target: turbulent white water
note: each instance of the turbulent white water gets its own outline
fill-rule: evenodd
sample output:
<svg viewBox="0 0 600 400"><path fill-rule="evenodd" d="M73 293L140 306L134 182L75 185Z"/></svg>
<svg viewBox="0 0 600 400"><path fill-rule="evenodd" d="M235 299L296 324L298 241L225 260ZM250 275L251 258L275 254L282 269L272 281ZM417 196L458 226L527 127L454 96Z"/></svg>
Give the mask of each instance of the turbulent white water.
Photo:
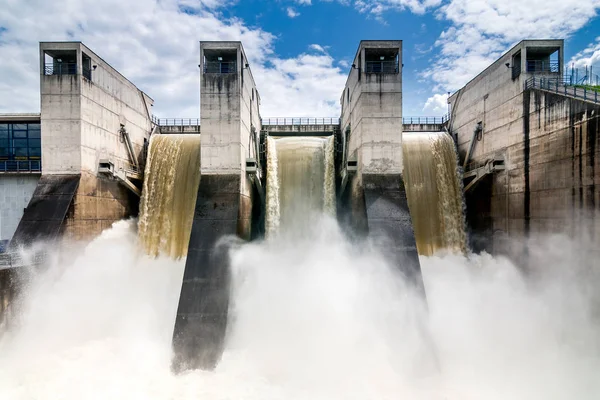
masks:
<svg viewBox="0 0 600 400"><path fill-rule="evenodd" d="M460 256L421 258L430 313L422 312L393 269L389 270L373 250L345 242L335 223L325 218L315 228L312 236L290 241L280 236L266 243L247 244L232 251L234 279L230 329L223 361L214 372L192 371L176 377L170 373L170 344L184 262L139 254L134 222L120 222L89 245L82 254L68 263L53 265L33 281L18 326L0 339L0 400L158 399L243 399L253 400L342 399L499 399L593 399L600 393L600 335L597 288L600 281L597 265L587 252L589 247L565 237L547 238L529 246L539 268L526 281L507 259L479 256L468 259ZM425 349L429 345L414 327L420 319L429 324L441 368L437 374Z"/></svg>

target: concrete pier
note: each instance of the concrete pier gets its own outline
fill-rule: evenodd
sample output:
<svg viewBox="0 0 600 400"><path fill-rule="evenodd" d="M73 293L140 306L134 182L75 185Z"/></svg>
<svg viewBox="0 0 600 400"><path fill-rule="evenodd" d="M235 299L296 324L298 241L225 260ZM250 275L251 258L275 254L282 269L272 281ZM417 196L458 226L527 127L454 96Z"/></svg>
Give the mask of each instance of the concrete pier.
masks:
<svg viewBox="0 0 600 400"><path fill-rule="evenodd" d="M101 161L109 162L117 170L140 175L140 161L152 128L150 108L152 100L101 58L80 42L41 42L40 47L41 141L41 163L42 185L35 191L40 195L30 202L13 239L13 244L26 244L47 234L52 238L60 233L74 239L91 239L116 221L137 213L137 199L122 185L115 180L99 176L99 165ZM62 201L47 203L58 197L49 195L55 194L57 190L65 197ZM49 210L53 210L51 223L47 217ZM72 193L63 192L68 188ZM41 224L47 227L40 229Z"/></svg>
<svg viewBox="0 0 600 400"><path fill-rule="evenodd" d="M220 239L227 235L235 235L244 239L250 239L257 220L252 218L254 204L260 200L246 172L246 162L247 158L258 159L257 153L260 128L259 97L241 42L200 42L201 104L201 177L178 310L173 340L174 359L173 370L179 371L190 368L213 369L220 359L224 343L229 297L229 264L227 246L217 246Z"/></svg>
<svg viewBox="0 0 600 400"><path fill-rule="evenodd" d="M416 245L402 177L403 165L402 142L402 41L361 41L340 100L342 109L341 118L341 136L345 157L342 163L342 186L339 194L341 219L356 232L369 235L378 242L395 265L421 289L422 283ZM352 165L352 175L348 165Z"/></svg>
<svg viewBox="0 0 600 400"><path fill-rule="evenodd" d="M451 111L450 129L457 136L459 150L466 174L495 159L504 160L505 168L487 175L466 192L467 218L471 231L472 244L476 250L485 250L495 253L520 253L508 245L520 242L512 240L539 233L560 232L578 236L583 233L600 237L596 223L600 202L598 170L600 104L573 97L574 86L563 87L563 40L525 40L515 46L466 85L450 97ZM559 94L540 89L539 82L545 82L545 87L560 88ZM534 86L527 82L538 82Z"/></svg>

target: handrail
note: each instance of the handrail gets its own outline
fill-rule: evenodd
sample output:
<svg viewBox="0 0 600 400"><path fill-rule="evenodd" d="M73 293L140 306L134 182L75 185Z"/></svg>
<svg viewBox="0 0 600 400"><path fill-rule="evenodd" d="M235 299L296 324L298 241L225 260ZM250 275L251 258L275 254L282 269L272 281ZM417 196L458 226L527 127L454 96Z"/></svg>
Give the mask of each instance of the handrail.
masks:
<svg viewBox="0 0 600 400"><path fill-rule="evenodd" d="M546 73L560 73L560 65L558 61L531 60L526 60L526 72L531 73L541 72Z"/></svg>
<svg viewBox="0 0 600 400"><path fill-rule="evenodd" d="M392 60L386 61L366 61L366 73L373 73L390 74L399 73L399 62Z"/></svg>
<svg viewBox="0 0 600 400"><path fill-rule="evenodd" d="M596 90L586 87L579 87L575 85L565 85L562 79L537 78L533 77L526 80L524 84L524 90L533 89L538 89L562 95L584 100L589 102L600 103L600 94L599 96L600 89Z"/></svg>
<svg viewBox="0 0 600 400"><path fill-rule="evenodd" d="M23 172L36 173L41 172L41 160L0 160L0 173L8 173Z"/></svg>
<svg viewBox="0 0 600 400"><path fill-rule="evenodd" d="M159 118L152 115L152 122L159 126L200 126L200 118Z"/></svg>
<svg viewBox="0 0 600 400"><path fill-rule="evenodd" d="M449 119L447 113L446 115L439 117L424 116L418 117L403 117L402 120L403 124L442 124L446 123Z"/></svg>
<svg viewBox="0 0 600 400"><path fill-rule="evenodd" d="M44 75L77 75L77 63L46 63L44 67Z"/></svg>
<svg viewBox="0 0 600 400"><path fill-rule="evenodd" d="M328 117L276 117L274 118L261 118L261 125L266 126L274 126L297 125L340 125L340 118L332 117L326 118Z"/></svg>
<svg viewBox="0 0 600 400"><path fill-rule="evenodd" d="M204 73L230 74L237 73L236 61L208 61L204 63Z"/></svg>

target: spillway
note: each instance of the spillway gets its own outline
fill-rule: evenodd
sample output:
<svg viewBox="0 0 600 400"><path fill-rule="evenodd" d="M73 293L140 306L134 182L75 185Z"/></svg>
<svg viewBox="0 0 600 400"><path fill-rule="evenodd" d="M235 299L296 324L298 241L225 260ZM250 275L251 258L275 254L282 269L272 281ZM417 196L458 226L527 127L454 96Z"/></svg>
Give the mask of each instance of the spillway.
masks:
<svg viewBox="0 0 600 400"><path fill-rule="evenodd" d="M145 172L143 190L140 202L140 209L138 227L138 235L142 246L149 255L156 256L163 254L176 258L185 257L187 252L200 177L200 135L184 134L154 135L150 142Z"/></svg>
<svg viewBox="0 0 600 400"><path fill-rule="evenodd" d="M310 229L314 222L323 212L335 215L335 178L334 155L334 137L325 138L319 137L284 137L282 138L268 138L267 148L268 152L267 161L267 212L266 219L267 235L271 235L280 228L285 232L305 232Z"/></svg>
<svg viewBox="0 0 600 400"><path fill-rule="evenodd" d="M431 255L440 250L448 250L454 252L466 252L466 241L462 187L458 172L457 154L451 137L444 133L436 132L434 133L404 133L403 138L403 150L405 186L419 254L424 255Z"/></svg>

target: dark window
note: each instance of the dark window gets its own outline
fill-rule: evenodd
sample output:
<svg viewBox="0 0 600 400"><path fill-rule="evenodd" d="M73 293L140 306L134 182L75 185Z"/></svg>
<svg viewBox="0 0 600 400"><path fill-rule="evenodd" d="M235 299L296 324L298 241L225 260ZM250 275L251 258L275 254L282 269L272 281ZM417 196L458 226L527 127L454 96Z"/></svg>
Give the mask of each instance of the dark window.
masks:
<svg viewBox="0 0 600 400"><path fill-rule="evenodd" d="M40 171L41 149L41 132L39 123L0 123L0 172L36 171Z"/></svg>

